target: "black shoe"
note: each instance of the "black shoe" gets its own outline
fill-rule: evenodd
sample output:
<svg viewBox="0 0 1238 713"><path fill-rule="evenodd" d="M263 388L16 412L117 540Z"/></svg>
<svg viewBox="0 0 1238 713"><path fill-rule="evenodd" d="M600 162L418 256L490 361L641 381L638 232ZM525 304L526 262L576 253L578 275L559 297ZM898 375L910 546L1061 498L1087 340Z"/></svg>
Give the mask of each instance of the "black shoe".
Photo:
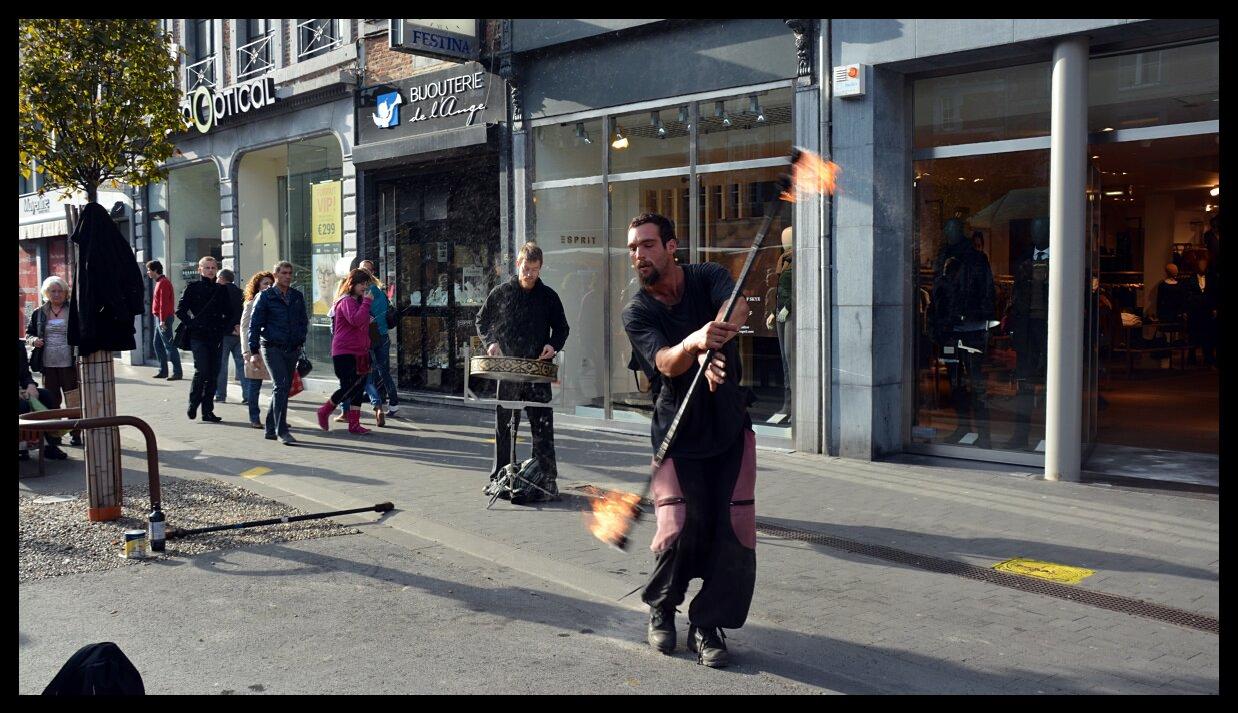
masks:
<svg viewBox="0 0 1238 713"><path fill-rule="evenodd" d="M173 381L182 380L183 376L180 374L175 374L166 378L169 381Z"/></svg>
<svg viewBox="0 0 1238 713"><path fill-rule="evenodd" d="M676 646L675 609L671 608L664 609L657 607L651 607L647 635L647 639L650 646L660 653L668 655L674 652Z"/></svg>
<svg viewBox="0 0 1238 713"><path fill-rule="evenodd" d="M193 404L191 403L188 408L187 413L189 420L195 420L197 416L198 406L197 404Z"/></svg>
<svg viewBox="0 0 1238 713"><path fill-rule="evenodd" d="M78 434L71 434L70 439L70 446L82 446L83 442L81 436Z"/></svg>
<svg viewBox="0 0 1238 713"><path fill-rule="evenodd" d="M224 420L212 413L203 412L202 417L202 421L207 422L211 422L216 423Z"/></svg>
<svg viewBox="0 0 1238 713"><path fill-rule="evenodd" d="M242 399L241 404L242 405L247 405L249 404L249 400L247 399Z"/></svg>
<svg viewBox="0 0 1238 713"><path fill-rule="evenodd" d="M68 458L67 454L55 445L46 445L43 449L43 454L45 458L53 460L64 460Z"/></svg>
<svg viewBox="0 0 1238 713"><path fill-rule="evenodd" d="M729 654L724 641L725 637L720 628L708 627L699 628L690 624L688 635L688 649L698 654L697 663L713 668L721 668L729 665Z"/></svg>
<svg viewBox="0 0 1238 713"><path fill-rule="evenodd" d="M279 436L279 439L282 444L286 446L295 446L298 442L290 433L286 433Z"/></svg>
<svg viewBox="0 0 1238 713"><path fill-rule="evenodd" d="M273 433L267 433L263 435L266 440L276 440L277 436Z"/></svg>
<svg viewBox="0 0 1238 713"><path fill-rule="evenodd" d="M169 376L168 373L164 372L159 372L155 374L152 378L161 379L165 379Z"/></svg>

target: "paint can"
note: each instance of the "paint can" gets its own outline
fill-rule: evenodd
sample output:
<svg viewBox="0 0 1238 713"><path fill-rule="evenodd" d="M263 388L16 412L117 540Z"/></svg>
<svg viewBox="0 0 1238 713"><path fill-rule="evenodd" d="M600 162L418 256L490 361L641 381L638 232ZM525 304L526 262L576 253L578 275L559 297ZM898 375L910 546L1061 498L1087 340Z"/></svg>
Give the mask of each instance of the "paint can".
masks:
<svg viewBox="0 0 1238 713"><path fill-rule="evenodd" d="M124 531L124 541L122 555L124 558L140 559L148 557L147 548L147 534L145 530L136 529Z"/></svg>

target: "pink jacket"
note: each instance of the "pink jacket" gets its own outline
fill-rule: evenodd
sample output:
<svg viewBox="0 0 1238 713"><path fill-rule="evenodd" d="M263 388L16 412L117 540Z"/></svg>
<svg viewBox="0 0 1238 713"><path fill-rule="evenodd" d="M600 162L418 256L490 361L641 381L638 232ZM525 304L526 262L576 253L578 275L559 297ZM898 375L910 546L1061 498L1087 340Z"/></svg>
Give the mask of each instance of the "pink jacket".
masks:
<svg viewBox="0 0 1238 713"><path fill-rule="evenodd" d="M338 299L333 306L333 315L332 356L348 354L354 355L367 353L370 347L368 327L370 316L371 299L368 293L360 303L346 295Z"/></svg>

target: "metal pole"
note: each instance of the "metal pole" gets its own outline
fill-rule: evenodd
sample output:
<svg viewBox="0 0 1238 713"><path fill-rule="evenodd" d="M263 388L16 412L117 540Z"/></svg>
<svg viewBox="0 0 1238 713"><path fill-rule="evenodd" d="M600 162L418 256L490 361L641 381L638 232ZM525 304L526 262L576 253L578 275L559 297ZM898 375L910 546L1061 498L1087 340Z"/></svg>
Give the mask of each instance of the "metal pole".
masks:
<svg viewBox="0 0 1238 713"><path fill-rule="evenodd" d="M1086 37L1073 37L1062 41L1053 49L1050 176L1050 232L1048 340L1047 349L1045 479L1078 481L1081 466L1082 406L1082 374L1083 312L1080 299L1084 278L1087 117L1088 41Z"/></svg>

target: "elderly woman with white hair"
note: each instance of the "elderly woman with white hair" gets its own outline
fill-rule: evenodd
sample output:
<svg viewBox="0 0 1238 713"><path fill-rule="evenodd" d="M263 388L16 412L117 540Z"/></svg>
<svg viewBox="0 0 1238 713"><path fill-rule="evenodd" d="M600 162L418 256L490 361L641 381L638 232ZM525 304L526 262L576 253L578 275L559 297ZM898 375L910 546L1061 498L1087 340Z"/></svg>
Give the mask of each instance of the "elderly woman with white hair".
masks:
<svg viewBox="0 0 1238 713"><path fill-rule="evenodd" d="M69 286L61 276L53 275L46 278L41 285L40 293L44 300L43 304L32 312L28 320L26 330L28 346L41 351L41 358L30 369L41 372L43 384L50 398L46 406L53 409L58 408L63 404L69 408L80 407L80 397L75 348L68 343ZM81 445L80 430L71 433L71 445ZM59 437L51 441L58 446Z"/></svg>

